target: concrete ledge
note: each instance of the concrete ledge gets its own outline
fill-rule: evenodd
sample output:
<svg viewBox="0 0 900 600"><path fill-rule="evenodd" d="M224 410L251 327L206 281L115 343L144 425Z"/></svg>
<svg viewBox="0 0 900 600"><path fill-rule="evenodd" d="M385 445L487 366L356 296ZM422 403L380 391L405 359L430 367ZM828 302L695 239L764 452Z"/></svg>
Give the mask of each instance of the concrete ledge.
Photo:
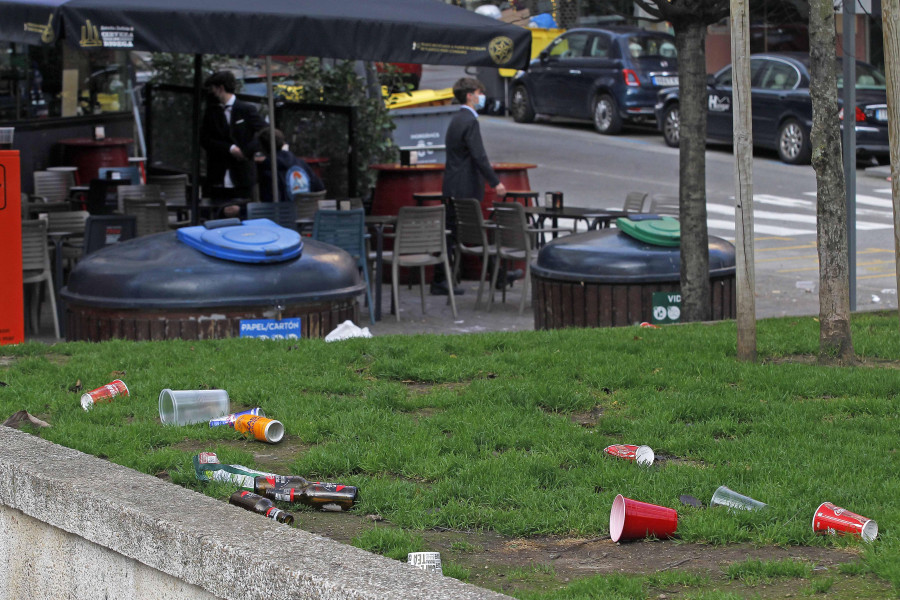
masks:
<svg viewBox="0 0 900 600"><path fill-rule="evenodd" d="M209 497L10 428L0 427L0 520L7 538L0 543L0 592L6 597L23 597L17 590L28 589L30 597L83 598L127 597L150 598L319 599L323 600L364 599L495 600L506 596L444 577L434 576L408 565L282 525Z"/></svg>

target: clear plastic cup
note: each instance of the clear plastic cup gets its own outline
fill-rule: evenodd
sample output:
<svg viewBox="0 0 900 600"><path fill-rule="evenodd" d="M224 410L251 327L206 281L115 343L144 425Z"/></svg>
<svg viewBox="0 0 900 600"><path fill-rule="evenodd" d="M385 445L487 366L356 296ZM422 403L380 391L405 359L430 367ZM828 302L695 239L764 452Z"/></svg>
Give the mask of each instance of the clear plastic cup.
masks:
<svg viewBox="0 0 900 600"><path fill-rule="evenodd" d="M710 502L710 506L725 506L734 509L753 511L764 509L767 505L764 503L734 491L723 485L716 490Z"/></svg>
<svg viewBox="0 0 900 600"><path fill-rule="evenodd" d="M166 425L185 425L203 422L208 422L213 419L230 413L229 402L229 396L225 390L180 390L162 389L159 398L159 412L161 422Z"/></svg>

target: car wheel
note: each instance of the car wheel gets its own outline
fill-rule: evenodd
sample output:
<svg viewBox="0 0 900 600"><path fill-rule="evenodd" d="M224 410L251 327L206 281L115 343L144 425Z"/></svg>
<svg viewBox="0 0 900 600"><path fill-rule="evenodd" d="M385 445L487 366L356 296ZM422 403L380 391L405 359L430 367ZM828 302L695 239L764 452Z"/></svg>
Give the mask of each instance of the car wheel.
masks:
<svg viewBox="0 0 900 600"><path fill-rule="evenodd" d="M511 112L515 121L521 123L529 123L534 121L535 117L535 113L527 90L524 85L515 86L511 101Z"/></svg>
<svg viewBox="0 0 900 600"><path fill-rule="evenodd" d="M593 113L593 119L596 130L601 134L612 135L619 133L622 127L622 120L618 112L618 104L612 96L604 94L596 98L594 102Z"/></svg>
<svg viewBox="0 0 900 600"><path fill-rule="evenodd" d="M680 142L680 112L678 103L671 103L665 110L663 114L662 132L667 145L671 147L678 147Z"/></svg>
<svg viewBox="0 0 900 600"><path fill-rule="evenodd" d="M800 123L795 119L789 119L781 125L778 135L778 146L777 150L780 159L787 164L808 164L811 157L811 146L808 133Z"/></svg>

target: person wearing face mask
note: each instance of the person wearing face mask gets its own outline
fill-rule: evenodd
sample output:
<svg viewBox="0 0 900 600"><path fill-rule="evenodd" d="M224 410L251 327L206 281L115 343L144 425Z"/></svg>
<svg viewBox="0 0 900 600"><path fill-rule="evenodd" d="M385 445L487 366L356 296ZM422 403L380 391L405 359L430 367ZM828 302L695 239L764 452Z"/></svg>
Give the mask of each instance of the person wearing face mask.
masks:
<svg viewBox="0 0 900 600"><path fill-rule="evenodd" d="M485 181L494 188L499 198L506 195L506 190L489 162L481 137L477 111L485 107L485 87L478 79L466 77L458 80L453 87L453 95L462 107L451 119L445 135L445 169L443 179L442 196L454 198L474 198L482 203L484 196ZM436 269L431 289L432 294L447 294L447 286L440 269ZM452 213L452 204L448 203L447 227L455 231L455 217Z"/></svg>
<svg viewBox="0 0 900 600"><path fill-rule="evenodd" d="M201 126L200 136L201 144L207 155L207 192L214 202L222 205L221 216L237 216L240 212L240 205L253 198L253 189L256 182L256 167L254 155L259 148L257 133L266 126L253 104L236 99L236 79L231 71L219 71L206 79L204 86L210 96Z"/></svg>

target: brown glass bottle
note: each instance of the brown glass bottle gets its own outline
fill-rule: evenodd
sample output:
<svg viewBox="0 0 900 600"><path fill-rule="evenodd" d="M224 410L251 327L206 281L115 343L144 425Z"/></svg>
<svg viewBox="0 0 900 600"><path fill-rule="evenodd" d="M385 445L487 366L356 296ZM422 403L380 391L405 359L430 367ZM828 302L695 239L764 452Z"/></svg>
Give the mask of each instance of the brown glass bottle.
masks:
<svg viewBox="0 0 900 600"><path fill-rule="evenodd" d="M358 497L358 491L356 487L332 483L316 482L310 482L301 476L277 476L255 477L255 493L264 495L269 499L295 503L299 503L324 510L335 511L348 510L352 508Z"/></svg>
<svg viewBox="0 0 900 600"><path fill-rule="evenodd" d="M263 515L276 521L290 525L294 523L294 516L274 506L274 502L270 499L248 491L242 490L231 495L229 503Z"/></svg>

